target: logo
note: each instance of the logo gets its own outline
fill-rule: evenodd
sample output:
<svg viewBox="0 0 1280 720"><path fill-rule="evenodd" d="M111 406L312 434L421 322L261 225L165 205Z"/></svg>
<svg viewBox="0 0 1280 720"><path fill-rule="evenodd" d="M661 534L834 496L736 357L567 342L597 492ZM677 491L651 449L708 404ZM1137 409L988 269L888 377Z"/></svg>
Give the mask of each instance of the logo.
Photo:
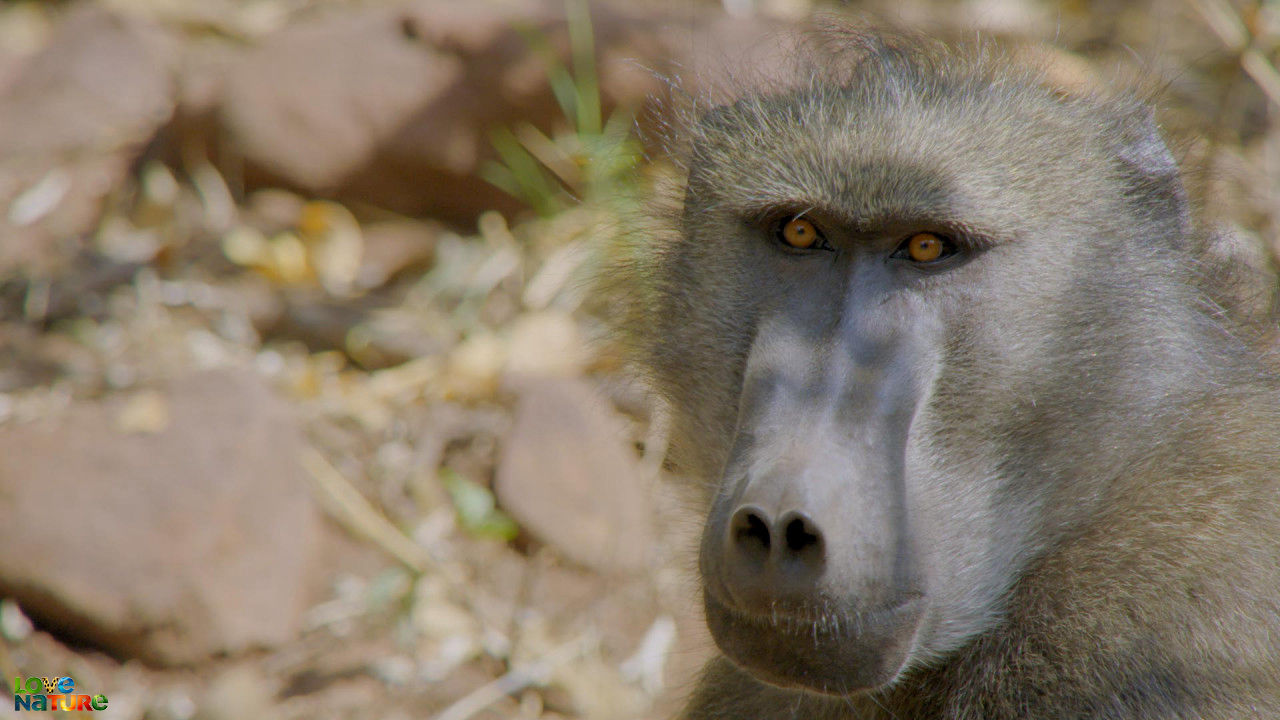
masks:
<svg viewBox="0 0 1280 720"><path fill-rule="evenodd" d="M42 677L14 678L14 710L53 711L98 711L107 709L108 701L105 695L76 694L75 683L71 676L63 677Z"/></svg>

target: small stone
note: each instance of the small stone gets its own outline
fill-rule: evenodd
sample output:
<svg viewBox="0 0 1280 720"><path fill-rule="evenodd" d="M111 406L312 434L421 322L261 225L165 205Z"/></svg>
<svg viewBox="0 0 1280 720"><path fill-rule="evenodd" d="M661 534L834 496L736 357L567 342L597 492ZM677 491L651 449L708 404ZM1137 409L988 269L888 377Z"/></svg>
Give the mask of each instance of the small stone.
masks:
<svg viewBox="0 0 1280 720"><path fill-rule="evenodd" d="M15 602L9 599L0 600L0 635L12 642L19 642L26 639L33 632L34 626Z"/></svg>
<svg viewBox="0 0 1280 720"><path fill-rule="evenodd" d="M577 378L542 378L524 383L512 430L505 441L494 487L501 507L523 527L574 562L599 570L634 571L644 567L652 543L652 508L637 457L628 444L628 426L591 385Z"/></svg>
<svg viewBox="0 0 1280 720"><path fill-rule="evenodd" d="M242 720L246 718L264 718L273 716L274 691L262 674L247 667L236 667L227 670L215 677L201 698L200 707L195 716L195 720Z"/></svg>
<svg viewBox="0 0 1280 720"><path fill-rule="evenodd" d="M0 88L0 233L0 274L18 268L47 270L66 261L66 248L76 246L67 239L86 236L99 221L103 199L126 178L139 151L169 118L176 102L171 70L172 54L165 31L139 18L117 14L94 2L72 6L56 25L47 44L17 68Z"/></svg>
<svg viewBox="0 0 1280 720"><path fill-rule="evenodd" d="M116 427L120 432L128 434L153 434L161 432L169 426L170 414L167 400L163 394L155 391L142 391L131 398L116 416Z"/></svg>

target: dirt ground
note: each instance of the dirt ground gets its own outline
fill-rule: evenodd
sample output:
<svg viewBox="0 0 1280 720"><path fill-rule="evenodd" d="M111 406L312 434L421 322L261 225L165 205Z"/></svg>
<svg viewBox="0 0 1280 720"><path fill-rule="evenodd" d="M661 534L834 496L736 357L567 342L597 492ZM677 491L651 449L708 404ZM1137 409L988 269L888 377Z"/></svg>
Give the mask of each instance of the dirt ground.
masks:
<svg viewBox="0 0 1280 720"><path fill-rule="evenodd" d="M67 678L110 701L102 716L124 720L410 718L668 718L713 648L702 626L692 552L700 520L686 481L663 472L663 417L610 342L585 281L630 202L672 171L647 129L658 126L649 97L663 89L644 66L714 77L737 48L819 12L852 13L954 38L980 31L1073 90L1136 79L1153 94L1207 222L1241 240L1225 244L1247 271L1280 251L1280 4L1215 0L1109 3L1000 0L827 3L805 0L622 3L281 0L30 0L0 4L0 676ZM1263 305L1275 297L1265 291L1240 302Z"/></svg>

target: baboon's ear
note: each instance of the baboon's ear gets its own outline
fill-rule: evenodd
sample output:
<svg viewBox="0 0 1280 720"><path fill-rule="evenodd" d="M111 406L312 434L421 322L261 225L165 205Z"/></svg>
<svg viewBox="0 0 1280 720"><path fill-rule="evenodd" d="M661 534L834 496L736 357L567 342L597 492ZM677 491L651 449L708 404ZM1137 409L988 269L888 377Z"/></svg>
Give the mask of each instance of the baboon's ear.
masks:
<svg viewBox="0 0 1280 720"><path fill-rule="evenodd" d="M1111 136L1116 156L1129 182L1132 196L1153 222L1168 224L1168 230L1185 237L1192 227L1190 207L1177 163L1161 135L1152 109L1144 105L1129 109L1118 118Z"/></svg>

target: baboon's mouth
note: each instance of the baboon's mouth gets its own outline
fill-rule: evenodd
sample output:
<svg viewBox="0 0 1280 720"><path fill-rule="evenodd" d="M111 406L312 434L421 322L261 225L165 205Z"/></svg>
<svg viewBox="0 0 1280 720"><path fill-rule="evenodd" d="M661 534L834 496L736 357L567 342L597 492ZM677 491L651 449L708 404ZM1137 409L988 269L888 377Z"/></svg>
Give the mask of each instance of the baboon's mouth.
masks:
<svg viewBox="0 0 1280 720"><path fill-rule="evenodd" d="M833 611L824 607L803 613L791 608L767 615L749 614L725 604L709 593L704 593L708 626L717 644L727 657L760 679L773 685L834 695L850 695L884 686L893 681L904 667L925 607L925 599L917 594L895 606L858 613Z"/></svg>

